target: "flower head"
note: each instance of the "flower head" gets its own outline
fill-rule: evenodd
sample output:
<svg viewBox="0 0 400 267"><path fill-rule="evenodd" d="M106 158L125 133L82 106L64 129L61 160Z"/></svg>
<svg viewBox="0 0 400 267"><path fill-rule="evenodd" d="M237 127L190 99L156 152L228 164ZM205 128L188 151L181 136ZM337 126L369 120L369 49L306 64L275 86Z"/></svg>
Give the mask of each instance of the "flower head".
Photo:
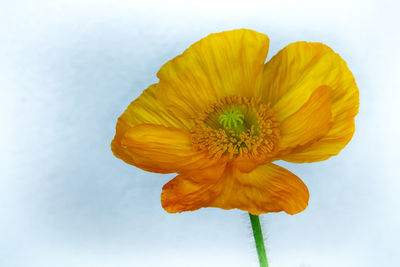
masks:
<svg viewBox="0 0 400 267"><path fill-rule="evenodd" d="M176 177L164 185L161 196L162 207L170 213L194 210L204 207L218 207L224 209L241 209L257 215L262 213L284 211L291 215L306 209L309 197L308 189L297 176L272 162L279 159L296 163L321 161L339 153L351 139L355 129L354 118L358 111L358 89L352 74L341 57L324 44L299 42L288 45L266 63L269 41L266 35L250 30L243 29L212 34L190 46L184 53L163 65L157 74L159 82L146 89L139 98L133 101L118 120L115 136L111 146L115 156L146 171L161 173L179 173Z"/></svg>

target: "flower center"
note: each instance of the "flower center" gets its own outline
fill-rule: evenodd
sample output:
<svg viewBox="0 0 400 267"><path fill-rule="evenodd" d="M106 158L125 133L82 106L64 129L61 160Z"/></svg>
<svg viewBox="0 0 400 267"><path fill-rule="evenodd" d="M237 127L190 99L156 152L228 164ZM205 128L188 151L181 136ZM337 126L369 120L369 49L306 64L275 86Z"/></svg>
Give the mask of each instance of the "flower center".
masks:
<svg viewBox="0 0 400 267"><path fill-rule="evenodd" d="M242 156L252 158L259 158L267 156L276 150L279 137L279 124L273 115L271 108L267 105L253 98L235 97L226 97L217 102L195 119L195 125L191 131L193 145L195 149L208 152L212 156L218 158L225 154L231 158Z"/></svg>
<svg viewBox="0 0 400 267"><path fill-rule="evenodd" d="M237 111L226 111L226 112L220 115L219 117L219 121L222 126L227 129L239 130L241 131L245 130L245 127L243 127L243 123L244 115Z"/></svg>

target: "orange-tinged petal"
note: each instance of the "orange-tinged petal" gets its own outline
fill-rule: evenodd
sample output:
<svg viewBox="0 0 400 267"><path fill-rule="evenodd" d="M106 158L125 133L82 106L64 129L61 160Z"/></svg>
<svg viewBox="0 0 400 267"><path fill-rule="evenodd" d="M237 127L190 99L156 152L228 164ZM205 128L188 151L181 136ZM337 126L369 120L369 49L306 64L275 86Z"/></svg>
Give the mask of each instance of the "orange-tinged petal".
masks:
<svg viewBox="0 0 400 267"><path fill-rule="evenodd" d="M169 108L173 109L181 116L187 118L191 118L198 113L208 109L211 104L215 104L218 99L228 96L241 96L250 97L254 95L254 89L260 86L264 65L268 50L269 40L266 35L250 30L241 29L212 34L195 43L186 50L182 55L178 56L165 64L159 71L157 75L160 80L158 91L160 98Z"/></svg>
<svg viewBox="0 0 400 267"><path fill-rule="evenodd" d="M162 206L167 212L172 213L196 210L203 207L209 207L211 202L220 194L223 184L219 183L217 179L211 180L204 176L193 176L185 174L186 175L179 175L163 186L161 197ZM212 166L209 171L213 172Z"/></svg>
<svg viewBox="0 0 400 267"><path fill-rule="evenodd" d="M209 205L212 207L218 207L224 209L231 209L235 208L247 211L254 215L258 215L263 213L284 211L289 214L293 215L302 211L307 207L309 198L309 193L307 188L303 182L295 175L287 170L274 164L270 163L258 167L249 173L242 173L234 168L226 169L224 176L223 189L216 199Z"/></svg>
<svg viewBox="0 0 400 267"><path fill-rule="evenodd" d="M273 106L277 113L277 118L282 121L294 113L307 102L314 90L322 85L328 85L332 90L332 102L331 109L333 121L332 125L328 133L318 141L310 145L299 148L291 154L286 155L283 159L288 161L297 162L310 162L324 160L339 153L350 140L354 132L354 118L358 111L359 102L358 89L353 76L343 59L331 49L327 46L320 43L297 42L289 45L283 49L268 62L265 66L263 77L263 83L256 95ZM291 105L285 105L290 99L294 101Z"/></svg>
<svg viewBox="0 0 400 267"><path fill-rule="evenodd" d="M343 124L349 125L340 129L340 127L335 128L335 130L342 130L340 133L334 134L332 129L326 136L322 138L318 141L307 146L301 147L284 156L280 157L281 159L289 162L300 163L306 163L322 161L336 155L348 144L352 137L355 131L354 118L349 118L347 121L343 120Z"/></svg>
<svg viewBox="0 0 400 267"><path fill-rule="evenodd" d="M332 97L332 89L328 86L322 86L313 92L310 98L301 108L281 122L280 127L280 131L281 137L279 141L280 150L291 149L314 142L325 136L332 126L332 115L331 111Z"/></svg>
<svg viewBox="0 0 400 267"><path fill-rule="evenodd" d="M121 141L126 132L136 125L139 124L148 123L166 126L170 126L180 128L189 128L190 122L176 116L158 101L156 97L157 84L153 84L148 87L137 99L133 101L119 118L116 127L116 133L111 145L112 150L116 157L123 159L127 163L135 165L133 160L129 152L121 146Z"/></svg>
<svg viewBox="0 0 400 267"><path fill-rule="evenodd" d="M134 165L145 170L160 173L170 173L175 172L179 173L186 172L205 172L211 165L216 165L220 173L223 171L224 165L222 160L211 159L208 153L201 153L193 149L189 132L185 130L172 127L167 127L158 125L146 124L139 124L127 131L121 140L121 144L135 164ZM208 173L209 177L214 174ZM216 169L216 175L218 174Z"/></svg>
<svg viewBox="0 0 400 267"><path fill-rule="evenodd" d="M260 165L262 165L263 164L265 160L263 159L258 160L251 158L238 157L237 159L236 159L232 162L233 166L239 170L239 171L244 173L248 173L252 171Z"/></svg>
<svg viewBox="0 0 400 267"><path fill-rule="evenodd" d="M231 166L227 167L221 178L208 181L199 176L195 177L188 175L179 175L164 186L161 198L164 209L171 213L196 210L202 207L216 207L224 209L239 209L244 210L256 215L263 213L284 211L289 214L295 214L307 208L309 197L308 189L298 177L285 169L274 164L270 163L258 167L250 173L242 173L237 169Z"/></svg>

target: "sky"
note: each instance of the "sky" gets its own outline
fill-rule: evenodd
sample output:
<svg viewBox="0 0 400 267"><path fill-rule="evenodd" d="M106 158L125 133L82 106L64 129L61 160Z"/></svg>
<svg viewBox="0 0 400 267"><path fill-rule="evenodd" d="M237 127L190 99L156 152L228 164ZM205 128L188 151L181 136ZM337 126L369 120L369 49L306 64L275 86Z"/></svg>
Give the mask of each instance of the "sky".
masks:
<svg viewBox="0 0 400 267"><path fill-rule="evenodd" d="M395 1L338 0L334 1L210 1L128 1L118 0L20 1L2 0L0 6L0 166L0 267L124 267L128 266L141 267L257 266L257 257L246 212L211 208L178 214L167 214L160 205L161 187L175 175L148 173L115 158L110 149L117 119L125 109L148 85L157 82L156 73L164 63L181 53L191 44L211 33L240 28L248 28L267 34L270 39L269 59L287 44L297 41L324 42L344 58L354 75L360 91L360 111L356 118L356 131L352 141L339 155L323 162L308 164L277 163L299 176L308 187L311 195L308 208L302 213L292 216L280 212L261 215L270 267L355 267L396 266L400 236L399 166L397 162L399 147L399 63L399 4Z"/></svg>

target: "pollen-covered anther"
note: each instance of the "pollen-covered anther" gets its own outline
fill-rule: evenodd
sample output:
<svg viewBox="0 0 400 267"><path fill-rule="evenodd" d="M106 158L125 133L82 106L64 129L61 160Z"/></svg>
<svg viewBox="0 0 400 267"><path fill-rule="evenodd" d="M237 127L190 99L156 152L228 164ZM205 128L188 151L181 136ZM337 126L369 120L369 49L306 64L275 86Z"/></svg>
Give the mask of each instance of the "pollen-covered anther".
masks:
<svg viewBox="0 0 400 267"><path fill-rule="evenodd" d="M275 118L270 107L253 98L235 97L228 97L219 100L217 103L211 106L203 113L199 117L195 118L196 123L191 132L193 145L195 149L208 152L211 156L218 158L225 154L230 158L241 156L252 158L259 158L267 156L276 150L280 132L279 129L279 124Z"/></svg>

